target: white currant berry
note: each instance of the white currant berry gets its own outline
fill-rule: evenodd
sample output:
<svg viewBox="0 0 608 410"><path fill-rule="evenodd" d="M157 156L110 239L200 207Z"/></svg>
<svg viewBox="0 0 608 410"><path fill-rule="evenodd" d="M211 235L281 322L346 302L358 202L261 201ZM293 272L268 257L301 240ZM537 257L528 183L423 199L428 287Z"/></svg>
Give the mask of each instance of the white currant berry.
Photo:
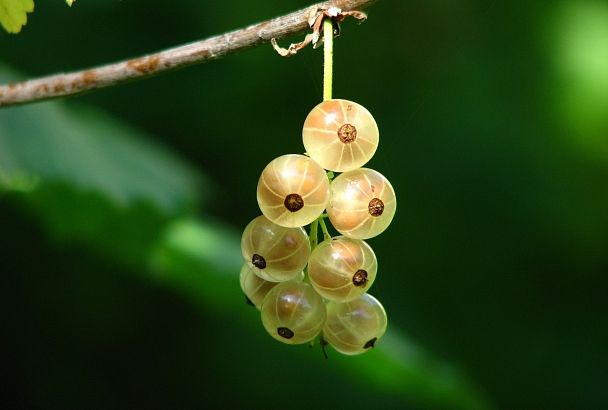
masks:
<svg viewBox="0 0 608 410"><path fill-rule="evenodd" d="M269 219L279 225L287 227L297 227L306 225L318 218L325 209L329 198L329 181L323 168L317 163L305 155L289 154L278 157L270 162L263 171L259 180L257 190L257 199L262 213Z"/></svg>
<svg viewBox="0 0 608 410"><path fill-rule="evenodd" d="M327 316L323 331L323 337L338 352L348 355L354 355L363 353L373 347L386 331L387 323L386 313L379 301L369 294L364 294L351 301L343 303L330 301L327 305Z"/></svg>
<svg viewBox="0 0 608 410"><path fill-rule="evenodd" d="M396 199L394 190L389 181L380 173L371 169L362 168L343 173L333 180L330 187L331 195L327 211L330 221L337 231L347 237L359 239L366 239L374 237L381 233L388 227L392 220L396 209Z"/></svg>
<svg viewBox="0 0 608 410"><path fill-rule="evenodd" d="M322 102L312 109L305 120L303 128L303 142L308 155L324 168L332 171L343 172L359 168L370 160L377 148L379 140L379 131L376 123L369 111L359 104L351 101L340 99L334 99Z"/></svg>
<svg viewBox="0 0 608 410"><path fill-rule="evenodd" d="M264 299L261 310L261 319L266 330L275 339L288 344L299 344L311 341L321 330L325 321L326 314L325 303L319 294L308 284L304 282L288 281L279 284L269 291Z"/></svg>
<svg viewBox="0 0 608 410"><path fill-rule="evenodd" d="M303 270L307 263L310 253L310 245L308 237L303 228L288 228L275 224L262 215L256 218L248 224L243 233L241 240L241 248L243 257L255 273L262 279L273 282L287 281L296 278Z"/></svg>
<svg viewBox="0 0 608 410"><path fill-rule="evenodd" d="M321 296L329 300L340 302L345 302L355 299L367 291L375 280L377 269L377 260L372 248L362 240L338 237L322 242L311 253L308 264L308 274L312 285Z"/></svg>

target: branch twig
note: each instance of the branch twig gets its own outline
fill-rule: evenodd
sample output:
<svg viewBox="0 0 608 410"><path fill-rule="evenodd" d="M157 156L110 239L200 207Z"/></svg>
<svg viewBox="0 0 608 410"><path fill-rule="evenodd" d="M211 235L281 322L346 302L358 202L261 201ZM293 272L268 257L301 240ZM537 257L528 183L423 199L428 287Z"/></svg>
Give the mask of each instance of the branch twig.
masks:
<svg viewBox="0 0 608 410"><path fill-rule="evenodd" d="M133 59L76 72L58 74L13 84L0 85L0 107L29 103L54 98L78 94L91 90L120 84L130 81L149 77L167 71L185 67L195 64L217 59L233 53L269 42L273 38L279 38L299 34L309 30L308 20L311 8L310 7L283 16L247 27L199 41ZM377 0L332 0L317 4L312 7L337 7L345 11L363 10L372 4Z"/></svg>

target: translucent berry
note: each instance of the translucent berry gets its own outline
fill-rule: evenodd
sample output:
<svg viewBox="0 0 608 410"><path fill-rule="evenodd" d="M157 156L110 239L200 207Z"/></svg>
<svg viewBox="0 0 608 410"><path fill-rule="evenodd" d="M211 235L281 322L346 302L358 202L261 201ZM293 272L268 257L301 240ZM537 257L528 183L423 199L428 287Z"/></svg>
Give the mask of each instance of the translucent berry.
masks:
<svg viewBox="0 0 608 410"><path fill-rule="evenodd" d="M340 174L331 184L331 195L327 210L332 225L343 235L351 238L362 239L367 239L378 235L384 231L392 221L396 208L396 200L395 193L389 181L380 173L371 169L362 168Z"/></svg>
<svg viewBox="0 0 608 410"><path fill-rule="evenodd" d="M307 153L325 169L340 172L349 171L360 167L369 161L377 149L379 138L378 126L369 111L359 104L348 100L335 99L324 101L319 104L308 114L303 127L303 142Z"/></svg>
<svg viewBox="0 0 608 410"><path fill-rule="evenodd" d="M278 284L265 296L261 310L261 317L264 327L271 336L280 341L289 344L299 344L308 342L318 335L324 325L326 314L325 303L321 297L310 285L303 282L288 281Z"/></svg>
<svg viewBox="0 0 608 410"><path fill-rule="evenodd" d="M258 183L257 192L257 199L262 213L269 219L279 225L287 227L297 227L306 225L318 218L325 209L329 198L329 181L323 168L313 160L303 155L290 154L278 157L269 163L263 171Z"/></svg>
<svg viewBox="0 0 608 410"><path fill-rule="evenodd" d="M355 299L367 291L375 280L377 269L377 260L372 248L362 240L338 237L323 242L316 247L311 254L308 265L308 274L312 285L321 296L332 301L345 302Z"/></svg>
<svg viewBox="0 0 608 410"><path fill-rule="evenodd" d="M310 244L306 232L301 228L287 228L274 224L264 216L259 216L249 223L243 233L241 241L241 249L244 258L254 273L264 280L275 282L286 281L297 277L303 270L307 263L310 253Z"/></svg>
<svg viewBox="0 0 608 410"><path fill-rule="evenodd" d="M363 353L373 347L385 332L387 325L387 318L385 310L378 300L368 294L363 294L352 301L343 303L330 301L327 305L327 316L323 331L323 337L338 352L348 355L354 355Z"/></svg>

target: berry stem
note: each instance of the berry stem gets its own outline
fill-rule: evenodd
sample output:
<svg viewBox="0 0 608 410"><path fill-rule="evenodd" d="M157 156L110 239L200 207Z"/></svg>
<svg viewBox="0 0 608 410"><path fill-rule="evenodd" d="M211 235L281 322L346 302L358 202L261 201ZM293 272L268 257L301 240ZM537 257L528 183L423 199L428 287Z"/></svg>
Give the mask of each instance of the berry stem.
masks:
<svg viewBox="0 0 608 410"><path fill-rule="evenodd" d="M319 219L317 219L311 223L310 230L310 234L309 239L311 247L311 251L314 250L317 245L318 241L318 231Z"/></svg>
<svg viewBox="0 0 608 410"><path fill-rule="evenodd" d="M333 65L333 22L330 18L326 18L323 22L324 59L323 101L332 99ZM320 225L323 233L324 240L332 239L328 231L325 223L323 219L327 214L323 214L311 224L310 239L312 250L316 247L318 239L318 225ZM329 180L331 181L335 175L330 170L327 174Z"/></svg>
<svg viewBox="0 0 608 410"><path fill-rule="evenodd" d="M327 227L323 218L322 217L317 219L318 222L321 227L321 229L323 233L324 240L330 240L332 237L328 231Z"/></svg>
<svg viewBox="0 0 608 410"><path fill-rule="evenodd" d="M324 60L324 69L323 92L323 99L324 101L332 99L333 64L333 23L331 18L326 18L323 22Z"/></svg>

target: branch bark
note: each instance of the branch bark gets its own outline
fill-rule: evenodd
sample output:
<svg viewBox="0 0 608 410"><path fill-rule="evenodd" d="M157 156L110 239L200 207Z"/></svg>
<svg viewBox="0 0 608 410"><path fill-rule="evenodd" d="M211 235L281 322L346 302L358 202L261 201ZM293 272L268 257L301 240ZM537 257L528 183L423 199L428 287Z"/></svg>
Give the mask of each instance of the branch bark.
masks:
<svg viewBox="0 0 608 410"><path fill-rule="evenodd" d="M303 33L310 30L308 24L310 7L244 28L199 41L140 57L85 70L68 73L63 73L17 83L0 85L0 107L23 104L60 97L80 94L90 90L107 87L153 76L168 71L221 58L228 55L269 42L273 38L281 38ZM377 0L332 0L316 4L312 7L338 7L344 11L363 10L372 4Z"/></svg>

